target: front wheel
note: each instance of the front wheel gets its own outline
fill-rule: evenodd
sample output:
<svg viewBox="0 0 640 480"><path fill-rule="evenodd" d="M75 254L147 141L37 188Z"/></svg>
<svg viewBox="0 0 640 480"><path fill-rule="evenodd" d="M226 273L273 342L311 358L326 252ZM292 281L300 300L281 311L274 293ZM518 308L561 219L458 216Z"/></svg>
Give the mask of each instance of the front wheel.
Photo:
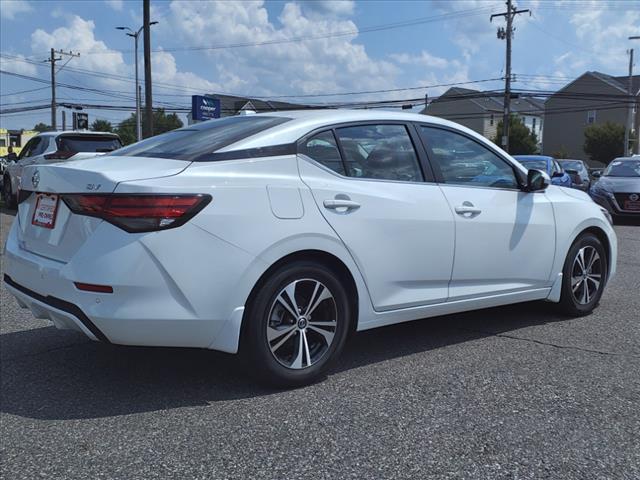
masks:
<svg viewBox="0 0 640 480"><path fill-rule="evenodd" d="M564 264L560 308L567 314L573 316L582 316L591 313L598 303L602 295L608 274L608 266L605 248L602 243L595 235L587 233L578 237L569 250Z"/></svg>
<svg viewBox="0 0 640 480"><path fill-rule="evenodd" d="M297 261L274 272L260 288L248 307L244 332L243 353L247 360L249 370L260 381L279 386L298 386L310 383L324 374L343 349L349 329L351 310L347 295L339 279L332 271L321 264L309 261Z"/></svg>

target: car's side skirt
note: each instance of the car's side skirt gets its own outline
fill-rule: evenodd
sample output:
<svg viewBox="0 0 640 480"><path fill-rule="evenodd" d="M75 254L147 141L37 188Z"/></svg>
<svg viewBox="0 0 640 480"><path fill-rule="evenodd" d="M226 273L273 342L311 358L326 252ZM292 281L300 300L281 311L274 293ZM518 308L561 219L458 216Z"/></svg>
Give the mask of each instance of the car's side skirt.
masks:
<svg viewBox="0 0 640 480"><path fill-rule="evenodd" d="M551 287L546 287L499 294L470 299L466 299L424 306L379 313L375 313L373 317L368 319L360 319L358 326L358 331L409 321L450 314L523 302L546 299L551 291Z"/></svg>

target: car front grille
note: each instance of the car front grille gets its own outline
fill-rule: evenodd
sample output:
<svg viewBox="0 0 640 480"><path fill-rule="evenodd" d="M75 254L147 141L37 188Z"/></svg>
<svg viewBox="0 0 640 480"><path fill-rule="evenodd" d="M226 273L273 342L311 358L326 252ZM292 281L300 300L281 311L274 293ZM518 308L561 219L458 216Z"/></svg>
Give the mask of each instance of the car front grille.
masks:
<svg viewBox="0 0 640 480"><path fill-rule="evenodd" d="M620 209L624 211L631 212L636 212L640 213L640 192L635 193L631 192L632 193L615 193L614 195L617 203Z"/></svg>

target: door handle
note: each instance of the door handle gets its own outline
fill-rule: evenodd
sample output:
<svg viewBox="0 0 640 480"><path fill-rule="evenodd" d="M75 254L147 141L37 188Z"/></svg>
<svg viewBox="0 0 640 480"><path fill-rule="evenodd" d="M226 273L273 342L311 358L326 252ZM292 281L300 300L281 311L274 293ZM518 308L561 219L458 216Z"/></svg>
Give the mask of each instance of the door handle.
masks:
<svg viewBox="0 0 640 480"><path fill-rule="evenodd" d="M458 214L467 218L471 218L480 214L483 211L480 209L475 207L471 202L466 201L460 206L456 206L454 210Z"/></svg>
<svg viewBox="0 0 640 480"><path fill-rule="evenodd" d="M335 210L340 208L344 208L348 211L349 210L354 210L359 208L360 204L354 201L345 199L335 199L331 200L323 200L323 204L325 208Z"/></svg>

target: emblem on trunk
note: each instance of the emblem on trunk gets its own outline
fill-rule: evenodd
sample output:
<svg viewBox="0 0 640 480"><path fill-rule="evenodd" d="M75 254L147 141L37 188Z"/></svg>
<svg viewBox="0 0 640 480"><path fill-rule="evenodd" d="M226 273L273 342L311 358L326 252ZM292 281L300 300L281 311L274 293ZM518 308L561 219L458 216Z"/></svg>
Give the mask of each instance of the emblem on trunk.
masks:
<svg viewBox="0 0 640 480"><path fill-rule="evenodd" d="M31 180L34 188L37 188L40 180L39 170L38 172L37 168L32 176Z"/></svg>

